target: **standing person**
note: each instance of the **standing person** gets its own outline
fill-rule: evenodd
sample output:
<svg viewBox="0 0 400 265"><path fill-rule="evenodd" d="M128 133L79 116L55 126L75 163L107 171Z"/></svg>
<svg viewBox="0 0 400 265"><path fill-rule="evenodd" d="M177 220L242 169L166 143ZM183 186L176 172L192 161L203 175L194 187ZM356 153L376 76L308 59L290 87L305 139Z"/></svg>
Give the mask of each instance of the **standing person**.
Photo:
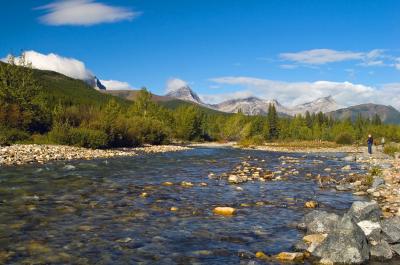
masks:
<svg viewBox="0 0 400 265"><path fill-rule="evenodd" d="M383 136L381 140L382 150L384 149L385 142L385 138Z"/></svg>
<svg viewBox="0 0 400 265"><path fill-rule="evenodd" d="M368 153L371 154L372 154L372 148L373 142L373 138L371 134L370 135L369 133L367 142L368 146Z"/></svg>

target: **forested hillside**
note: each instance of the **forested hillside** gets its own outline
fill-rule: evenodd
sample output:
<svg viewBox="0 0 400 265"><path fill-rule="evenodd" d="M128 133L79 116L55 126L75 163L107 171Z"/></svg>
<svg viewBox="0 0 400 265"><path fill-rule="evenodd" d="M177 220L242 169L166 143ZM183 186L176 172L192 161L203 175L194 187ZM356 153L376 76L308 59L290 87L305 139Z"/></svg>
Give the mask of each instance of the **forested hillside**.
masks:
<svg viewBox="0 0 400 265"><path fill-rule="evenodd" d="M261 144L265 141L290 140L318 140L335 141L342 144L350 144L356 142L363 142L366 135L371 132L375 137L385 136L389 140L400 141L400 126L382 124L378 115L372 119L364 118L360 115L353 120L349 119L339 121L320 113L291 117L278 117L275 107L270 105L267 116L247 116L243 114L228 114L215 111L190 103L177 100L164 101L158 103L152 100L152 95L145 88L138 92L133 101L127 100L97 91L82 81L69 78L54 72L34 70L27 64L23 67L10 64L0 63L0 144L9 144L17 142L51 143L73 145L95 148L124 147L137 146L144 143L159 144L175 141L239 141L243 144Z"/></svg>

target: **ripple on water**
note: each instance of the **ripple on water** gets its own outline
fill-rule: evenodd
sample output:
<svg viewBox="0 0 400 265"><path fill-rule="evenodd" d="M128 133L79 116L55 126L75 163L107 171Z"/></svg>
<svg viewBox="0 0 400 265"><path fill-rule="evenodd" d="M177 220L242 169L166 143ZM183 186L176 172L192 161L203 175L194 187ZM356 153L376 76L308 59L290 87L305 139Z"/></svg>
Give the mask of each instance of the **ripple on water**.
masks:
<svg viewBox="0 0 400 265"><path fill-rule="evenodd" d="M309 210L304 208L304 202L311 200L317 200L321 208L341 213L348 208L354 199L350 193L338 193L331 189L320 189L307 174L327 174L323 169L330 167L334 173L345 165L333 155L286 154L234 149L199 148L184 152L102 160L51 163L43 166L26 166L1 169L0 177L0 262L8 261L14 264L34 263L125 264L139 262L173 264L186 264L193 263L208 264L237 263L255 260L254 254L259 251L271 254L289 250L302 235L293 225ZM238 185L229 185L224 178L218 177L223 173L231 171L244 160L266 170L276 171L288 168L299 173L288 175L284 181L248 182ZM214 215L212 211L216 206L227 206L236 208L236 214L230 217ZM283 163L279 158L283 155L292 157ZM351 164L352 172L361 170L356 164ZM183 181L194 185L182 185Z"/></svg>

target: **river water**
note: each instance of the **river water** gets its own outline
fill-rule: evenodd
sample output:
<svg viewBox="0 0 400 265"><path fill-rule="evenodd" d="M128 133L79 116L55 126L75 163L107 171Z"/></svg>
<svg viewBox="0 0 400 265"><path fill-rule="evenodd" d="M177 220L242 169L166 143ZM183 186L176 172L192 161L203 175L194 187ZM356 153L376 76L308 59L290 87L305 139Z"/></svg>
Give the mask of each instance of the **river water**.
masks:
<svg viewBox="0 0 400 265"><path fill-rule="evenodd" d="M353 201L364 199L345 192L337 192L332 189L320 189L314 180L306 177L307 173L327 175L324 169L328 167L341 174L340 168L346 165L338 159L342 154L287 154L225 148L197 148L188 151L135 157L88 161L56 162L47 164L0 168L0 263L15 264L257 264L254 254L258 251L274 254L284 251L291 251L293 245L304 235L293 225L310 210L304 208L304 201L317 200L323 210L341 213L347 210ZM249 182L238 185L229 185L224 178L208 177L211 172L218 176L233 169L244 160L260 167L274 171L287 167L298 170L299 174L290 176L283 181ZM231 217L215 216L212 211L215 206L229 206L237 209L237 214ZM299 158L300 163L282 165L281 155ZM193 188L180 185L181 181L192 182ZM358 165L351 164L354 173L362 171ZM165 186L163 182L170 182L174 185Z"/></svg>

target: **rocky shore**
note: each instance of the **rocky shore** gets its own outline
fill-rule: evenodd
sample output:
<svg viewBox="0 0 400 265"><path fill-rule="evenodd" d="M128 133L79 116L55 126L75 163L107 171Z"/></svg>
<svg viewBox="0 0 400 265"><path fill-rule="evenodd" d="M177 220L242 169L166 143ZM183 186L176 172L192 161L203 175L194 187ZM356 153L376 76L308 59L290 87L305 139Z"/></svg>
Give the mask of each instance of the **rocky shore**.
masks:
<svg viewBox="0 0 400 265"><path fill-rule="evenodd" d="M298 228L306 231L306 235L295 246L296 251L303 252L318 260L319 264L363 264L370 260L387 261L400 254L400 216L392 217L385 219L381 219L382 213L377 202L373 201L369 202L356 201L351 207L343 216L323 211L315 210L309 213L303 218L302 222L298 224Z"/></svg>
<svg viewBox="0 0 400 265"><path fill-rule="evenodd" d="M101 158L106 158L128 156L135 156L148 153L160 153L181 151L190 149L188 147L168 145L154 146L147 146L139 148L108 149L89 149L71 146L53 145L18 145L0 147L0 166L23 165L23 164L38 163L42 164L54 160L77 160L82 159L87 160Z"/></svg>

